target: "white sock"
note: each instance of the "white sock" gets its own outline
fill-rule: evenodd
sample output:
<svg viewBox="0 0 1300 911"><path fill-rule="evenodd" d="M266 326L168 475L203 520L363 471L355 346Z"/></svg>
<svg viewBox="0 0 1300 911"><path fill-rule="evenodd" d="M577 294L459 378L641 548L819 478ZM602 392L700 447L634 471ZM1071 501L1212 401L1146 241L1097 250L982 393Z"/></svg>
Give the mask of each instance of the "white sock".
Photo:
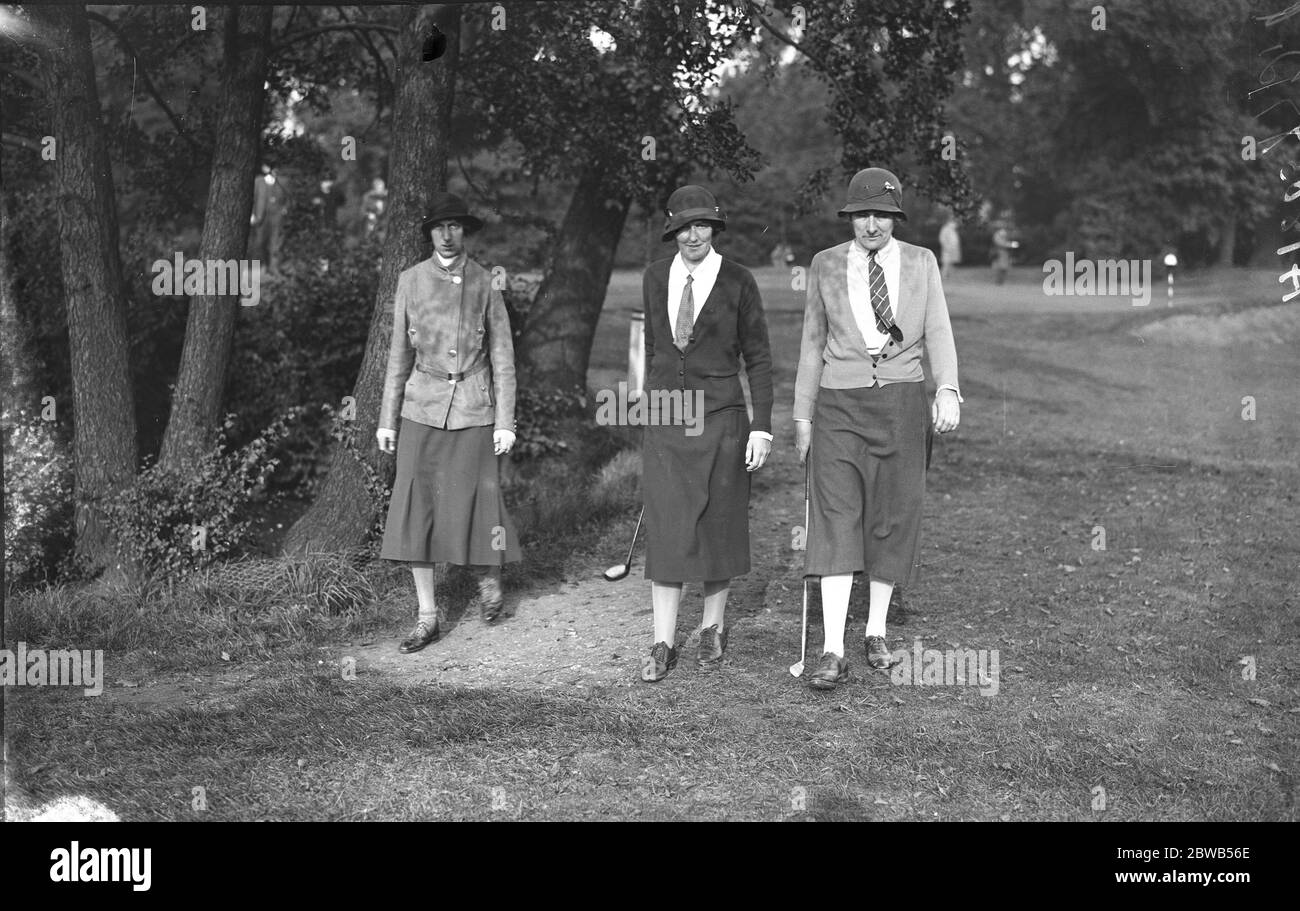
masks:
<svg viewBox="0 0 1300 911"><path fill-rule="evenodd" d="M824 631L824 643L823 652L829 652L844 657L844 635L849 599L853 581L853 573L821 577L822 608Z"/></svg>
<svg viewBox="0 0 1300 911"><path fill-rule="evenodd" d="M411 566L417 596L418 606L417 623L423 621L432 626L437 622L437 612L434 595L435 589L435 568L433 564L416 564Z"/></svg>
<svg viewBox="0 0 1300 911"><path fill-rule="evenodd" d="M873 636L886 637L886 620L888 608L894 586L894 583L871 579L869 583L869 590L870 604L865 636Z"/></svg>
<svg viewBox="0 0 1300 911"><path fill-rule="evenodd" d="M680 601L683 587L682 583L660 583L651 581L654 620L654 630L655 642L663 641L671 648L675 648L676 630Z"/></svg>

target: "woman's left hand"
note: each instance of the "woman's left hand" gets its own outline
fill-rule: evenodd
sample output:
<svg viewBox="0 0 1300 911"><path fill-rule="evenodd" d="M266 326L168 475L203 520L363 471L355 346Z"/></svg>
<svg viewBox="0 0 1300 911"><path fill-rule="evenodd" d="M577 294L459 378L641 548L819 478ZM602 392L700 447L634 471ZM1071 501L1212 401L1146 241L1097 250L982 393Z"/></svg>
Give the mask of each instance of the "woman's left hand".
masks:
<svg viewBox="0 0 1300 911"><path fill-rule="evenodd" d="M957 428L960 421L960 407L956 393L949 389L943 389L937 393L932 410L932 414L935 430L939 433L946 433Z"/></svg>
<svg viewBox="0 0 1300 911"><path fill-rule="evenodd" d="M501 429L496 429L493 434L494 446L494 451L496 455L502 455L510 452L515 442L516 438L515 433L509 430Z"/></svg>
<svg viewBox="0 0 1300 911"><path fill-rule="evenodd" d="M748 471L754 471L763 466L771 450L771 442L763 438L750 436L746 451L746 467Z"/></svg>

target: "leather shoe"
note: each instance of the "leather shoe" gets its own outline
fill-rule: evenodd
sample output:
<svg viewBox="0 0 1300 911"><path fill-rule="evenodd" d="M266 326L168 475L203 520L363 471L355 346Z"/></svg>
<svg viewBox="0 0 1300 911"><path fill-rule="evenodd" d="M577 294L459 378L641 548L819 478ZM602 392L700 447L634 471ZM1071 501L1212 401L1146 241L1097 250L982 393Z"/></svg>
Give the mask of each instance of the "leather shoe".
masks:
<svg viewBox="0 0 1300 911"><path fill-rule="evenodd" d="M822 690L830 690L835 688L838 684L846 682L848 678L849 664L846 658L826 651L822 656L818 665L808 680L808 685L812 688Z"/></svg>
<svg viewBox="0 0 1300 911"><path fill-rule="evenodd" d="M641 667L641 677L644 682L657 682L665 678L668 674L677 664L677 649L670 647L665 641L659 641L653 646L650 654L642 658Z"/></svg>
<svg viewBox="0 0 1300 911"><path fill-rule="evenodd" d="M865 650L868 663L872 668L886 670L890 669L897 661L888 649L884 638L879 636L867 636L865 642Z"/></svg>
<svg viewBox="0 0 1300 911"><path fill-rule="evenodd" d="M716 624L701 630L697 654L697 666L699 670L708 672L717 669L721 664L728 640L729 628L725 628L720 634Z"/></svg>
<svg viewBox="0 0 1300 911"><path fill-rule="evenodd" d="M418 620L411 635L399 644L399 653L410 653L418 651L441 638L437 620L431 624L424 620Z"/></svg>

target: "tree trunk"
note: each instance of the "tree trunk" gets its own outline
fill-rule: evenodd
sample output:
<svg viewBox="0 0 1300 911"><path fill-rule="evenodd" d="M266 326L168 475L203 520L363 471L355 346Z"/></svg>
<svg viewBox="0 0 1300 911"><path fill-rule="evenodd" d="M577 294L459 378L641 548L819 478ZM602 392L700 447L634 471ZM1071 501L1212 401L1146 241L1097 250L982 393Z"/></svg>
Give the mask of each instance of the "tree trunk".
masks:
<svg viewBox="0 0 1300 911"><path fill-rule="evenodd" d="M30 342L30 332L19 314L13 288L13 268L8 256L10 238L12 231L12 220L9 215L8 199L3 202L4 211L0 215L0 389L3 389L5 417L20 408L39 408L35 380L35 375Z"/></svg>
<svg viewBox="0 0 1300 911"><path fill-rule="evenodd" d="M75 557L88 570L100 569L113 558L113 546L98 501L127 484L136 470L136 423L130 382L127 321L119 251L114 191L103 132L85 7L27 7L29 16L45 31L42 72L55 140L54 186L58 205L61 274L65 291L72 371L75 478ZM45 165L36 159L31 167Z"/></svg>
<svg viewBox="0 0 1300 911"><path fill-rule="evenodd" d="M584 388L594 337L617 250L630 207L630 197L609 192L604 185L603 173L592 169L581 177L568 208L546 274L528 316L520 341L520 361L529 383L536 387L568 389L577 386Z"/></svg>
<svg viewBox="0 0 1300 911"><path fill-rule="evenodd" d="M1237 233L1237 225L1234 217L1228 216L1223 225L1223 230L1219 238L1219 242L1214 265L1235 266L1234 257Z"/></svg>
<svg viewBox="0 0 1300 911"><path fill-rule="evenodd" d="M313 504L289 532L284 548L287 553L349 549L362 544L375 519L377 504L367 487L368 477L391 483L394 467L393 457L379 453L375 440L392 328L394 297L399 273L418 262L424 249L419 220L429 209L433 194L445 189L450 128L460 36L460 7L456 5L427 5L413 9L399 39L389 181L390 191L380 277L363 360L353 392L357 416L350 442L336 446L327 478ZM423 39L435 25L447 36L447 52L437 60L421 62Z"/></svg>
<svg viewBox="0 0 1300 911"><path fill-rule="evenodd" d="M268 47L273 6L259 7L229 7L225 17L221 92L224 100L219 117L199 256L200 260L244 260L246 255L263 117ZM183 351L172 397L171 410L158 462L166 468L184 469L212 446L219 423L239 304L238 297L203 294L190 301Z"/></svg>

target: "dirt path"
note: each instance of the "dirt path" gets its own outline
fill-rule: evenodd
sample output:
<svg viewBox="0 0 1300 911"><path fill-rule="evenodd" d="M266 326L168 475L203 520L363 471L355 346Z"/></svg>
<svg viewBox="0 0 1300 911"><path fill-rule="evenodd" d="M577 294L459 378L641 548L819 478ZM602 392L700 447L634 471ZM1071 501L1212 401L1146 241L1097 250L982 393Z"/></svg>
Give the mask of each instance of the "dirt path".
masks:
<svg viewBox="0 0 1300 911"><path fill-rule="evenodd" d="M607 583L600 574L606 566L622 559L635 522L632 518L609 531L607 551L579 570L557 592L508 594L506 607L515 614L489 626L468 611L439 641L418 653L403 656L396 646L405 633L338 649L336 661L354 658L357 675L372 673L411 683L428 682L461 686L578 687L639 685L639 658L652 645L652 613L648 580L643 577L644 529L630 575L618 583ZM754 483L751 495L751 572L734 580L726 615L732 629L730 648L742 653L741 641L760 624L766 633L775 621L791 627L788 636L797 657L800 594L798 587L802 556L791 549L790 528L802 522L802 475L792 452L775 452ZM688 644L681 658L688 659L698 634L702 605L701 585L687 585L679 618L678 644ZM692 662L684 659L675 674L694 673ZM789 420L788 406L778 420Z"/></svg>

